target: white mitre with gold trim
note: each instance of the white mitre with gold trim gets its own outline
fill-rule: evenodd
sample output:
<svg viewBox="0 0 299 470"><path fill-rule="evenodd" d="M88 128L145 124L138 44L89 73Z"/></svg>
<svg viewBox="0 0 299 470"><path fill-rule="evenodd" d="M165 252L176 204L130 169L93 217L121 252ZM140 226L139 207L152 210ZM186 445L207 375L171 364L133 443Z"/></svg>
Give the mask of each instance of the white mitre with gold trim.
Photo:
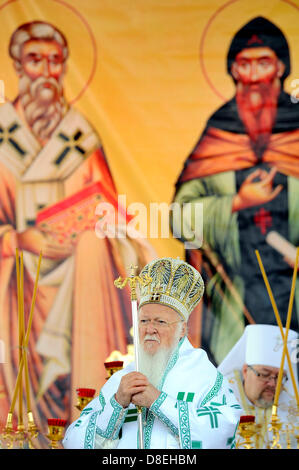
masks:
<svg viewBox="0 0 299 470"><path fill-rule="evenodd" d="M147 264L140 273L140 277L145 277L150 276L151 282L145 286L141 286L141 292L139 308L146 304L154 303L158 303L172 308L181 316L184 321L188 320L189 316L201 299L204 291L204 283L200 274L196 269L181 259L167 258L156 259Z"/></svg>

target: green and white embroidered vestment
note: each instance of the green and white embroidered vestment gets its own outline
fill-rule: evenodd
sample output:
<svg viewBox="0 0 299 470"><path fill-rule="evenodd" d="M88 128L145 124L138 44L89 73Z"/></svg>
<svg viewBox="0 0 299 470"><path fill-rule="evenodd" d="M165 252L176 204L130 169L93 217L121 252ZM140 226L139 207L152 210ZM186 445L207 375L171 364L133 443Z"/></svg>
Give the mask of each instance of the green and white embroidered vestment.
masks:
<svg viewBox="0 0 299 470"><path fill-rule="evenodd" d="M159 388L161 394L148 410L147 415L143 409L145 449L179 449L222 448L229 449L235 447L235 435L241 412L241 408L231 390L227 381L208 359L206 353L201 349L194 349L185 337L179 344L169 361ZM122 376L134 370L134 364L130 364L124 369L114 374L105 384L102 388L99 396L89 403L76 421L71 424L67 430L63 444L65 448L100 448L105 449L114 448L123 449L138 448L138 432L136 407L131 404L128 408L124 409L117 403L114 397L119 385Z"/></svg>

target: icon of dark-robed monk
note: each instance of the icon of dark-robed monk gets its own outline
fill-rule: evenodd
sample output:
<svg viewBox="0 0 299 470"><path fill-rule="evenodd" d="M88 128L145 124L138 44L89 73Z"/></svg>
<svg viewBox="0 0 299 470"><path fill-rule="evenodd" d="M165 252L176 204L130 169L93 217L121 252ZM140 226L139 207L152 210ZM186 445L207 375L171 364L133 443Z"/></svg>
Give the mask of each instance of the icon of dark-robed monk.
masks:
<svg viewBox="0 0 299 470"><path fill-rule="evenodd" d="M218 109L209 119L203 133L186 161L177 182L174 200L180 203L203 203L203 243L190 233L187 223L183 226L182 242L191 237L194 249L186 250L187 261L200 269L206 280L207 286L202 319L202 343L218 364L242 335L246 323L275 324L275 316L263 282L254 250L259 250L265 264L283 324L286 319L294 260L291 255L299 241L299 168L298 164L299 148L299 107L292 103L290 95L284 91L284 82L291 70L289 46L285 35L276 25L264 18L258 17L249 22L238 31L231 42L227 56L227 71L235 85L235 96ZM298 330L299 293L295 299L291 327ZM173 218L173 230L178 231L177 221Z"/></svg>

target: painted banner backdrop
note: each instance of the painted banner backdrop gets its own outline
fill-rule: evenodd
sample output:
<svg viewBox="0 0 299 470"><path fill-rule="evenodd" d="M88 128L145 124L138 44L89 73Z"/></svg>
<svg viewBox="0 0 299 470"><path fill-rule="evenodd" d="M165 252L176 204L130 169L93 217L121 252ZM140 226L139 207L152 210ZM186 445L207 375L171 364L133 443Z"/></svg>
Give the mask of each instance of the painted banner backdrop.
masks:
<svg viewBox="0 0 299 470"><path fill-rule="evenodd" d="M140 268L156 256L184 257L202 272L206 286L204 300L190 319L190 339L194 345L204 347L216 365L220 362L240 336L247 323L276 323L255 255L257 248L263 259L284 325L288 307L295 248L299 243L298 164L299 103L296 98L299 86L298 34L299 0L209 0L124 0L117 2L110 0L9 0L0 2L0 78L4 87L0 115L0 337L6 358L0 369L0 427L4 426L14 389L19 359L19 341L15 255L17 246L24 256L24 306L26 323L29 313L39 253L43 252L39 284L28 350L32 410L39 427L45 431L47 417L58 417L71 420L78 416L75 404L77 387L92 387L98 391L107 377L103 362L115 349L125 354L131 339L130 299L128 289L118 290L112 285L115 278L128 274L131 262ZM291 328L298 330L299 297L296 293ZM174 203L191 211L173 211ZM46 440L41 436L39 446L47 446Z"/></svg>

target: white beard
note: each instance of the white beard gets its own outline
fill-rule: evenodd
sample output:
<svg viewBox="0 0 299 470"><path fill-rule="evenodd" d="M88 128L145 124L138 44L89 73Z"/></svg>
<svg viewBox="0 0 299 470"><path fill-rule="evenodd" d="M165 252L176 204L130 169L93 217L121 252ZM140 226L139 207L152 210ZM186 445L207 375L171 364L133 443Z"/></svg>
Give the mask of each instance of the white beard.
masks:
<svg viewBox="0 0 299 470"><path fill-rule="evenodd" d="M156 388L160 384L168 362L172 354L176 348L178 344L181 334L182 328L180 324L177 328L174 339L172 345L168 348L163 347L159 348L156 353L152 354L145 351L142 345L140 345L139 354L139 368L140 372L146 376L151 384Z"/></svg>

